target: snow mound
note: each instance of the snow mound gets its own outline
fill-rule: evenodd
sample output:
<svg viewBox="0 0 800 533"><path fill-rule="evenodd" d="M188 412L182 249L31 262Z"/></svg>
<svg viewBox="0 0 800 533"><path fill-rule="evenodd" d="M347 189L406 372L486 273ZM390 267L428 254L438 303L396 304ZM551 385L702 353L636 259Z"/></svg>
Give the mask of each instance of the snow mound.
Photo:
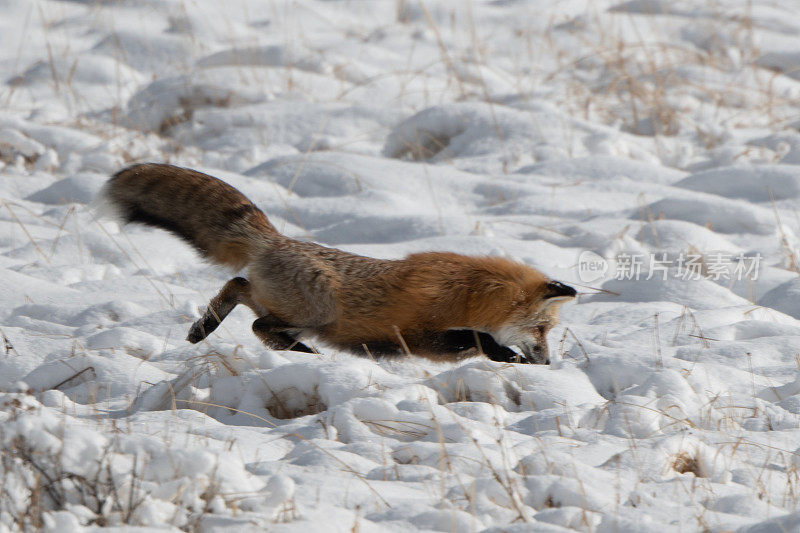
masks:
<svg viewBox="0 0 800 533"><path fill-rule="evenodd" d="M674 184L677 187L733 198L738 198L756 202L768 202L772 200L797 199L800 195L800 167L789 165L771 165L769 166L733 167L714 169L694 174Z"/></svg>
<svg viewBox="0 0 800 533"><path fill-rule="evenodd" d="M484 402L502 406L507 410L537 411L565 405L594 404L604 402L599 394L591 394L593 387L584 374L564 369L556 373L547 368L535 366L521 367L491 364L482 361L464 365L452 370L441 373L431 379L429 384L445 403L460 401Z"/></svg>
<svg viewBox="0 0 800 533"><path fill-rule="evenodd" d="M725 233L752 233L766 235L776 232L776 222L774 214L766 208L739 200L728 199L710 195L699 194L693 197L666 198L647 205L647 210L657 217L663 217L691 222L696 224L710 226L713 230Z"/></svg>
<svg viewBox="0 0 800 533"><path fill-rule="evenodd" d="M518 110L498 105L479 103L459 103L432 107L419 112L396 125L387 137L383 150L386 157L436 162L462 159L494 169L507 168L512 162L512 154L521 150L528 151L531 145L543 150L552 145L573 144L576 135L580 139L594 132L591 128L544 106L538 110ZM585 147L575 145L576 150L587 152Z"/></svg>
<svg viewBox="0 0 800 533"><path fill-rule="evenodd" d="M668 276L664 279L663 274L659 272L649 279L644 275L639 280L623 279L614 279L606 282L601 286L606 293L601 293L590 297L590 301L614 301L643 302L656 301L671 302L696 309L707 309L727 306L748 305L747 300L734 294L729 290L707 279L684 280L673 276ZM712 295L715 303L711 304L709 299Z"/></svg>
<svg viewBox="0 0 800 533"><path fill-rule="evenodd" d="M166 132L171 128L190 120L198 109L209 107L229 107L262 101L268 98L269 93L257 88L247 88L236 83L231 75L234 69L217 68L206 71L201 80L193 76L179 76L163 78L155 81L136 93L128 102L126 121L128 126L146 131Z"/></svg>
<svg viewBox="0 0 800 533"><path fill-rule="evenodd" d="M62 179L43 189L27 197L26 199L35 202L39 202L47 204L53 204L76 203L87 204L93 201L108 178L106 175L90 174L79 174Z"/></svg>
<svg viewBox="0 0 800 533"><path fill-rule="evenodd" d="M776 287L765 294L758 301L759 305L775 309L793 317L800 319L800 279L793 279Z"/></svg>
<svg viewBox="0 0 800 533"><path fill-rule="evenodd" d="M519 168L518 173L577 179L605 180L623 177L634 180L643 175L647 175L649 181L656 183L673 184L685 176L685 172L676 169L653 164L628 158L603 155L596 155L588 157L579 157L566 160L547 161Z"/></svg>
<svg viewBox="0 0 800 533"><path fill-rule="evenodd" d="M240 66L265 66L297 68L323 74L329 71L320 57L315 57L308 53L300 53L282 46L277 46L255 47L224 50L202 58L196 63L201 67Z"/></svg>
<svg viewBox="0 0 800 533"><path fill-rule="evenodd" d="M652 246L658 250L667 250L675 252L694 250L701 252L718 252L723 251L732 253L741 251L739 247L723 236L703 226L690 222L679 220L655 220L647 224L643 224L639 232L636 236L637 240Z"/></svg>

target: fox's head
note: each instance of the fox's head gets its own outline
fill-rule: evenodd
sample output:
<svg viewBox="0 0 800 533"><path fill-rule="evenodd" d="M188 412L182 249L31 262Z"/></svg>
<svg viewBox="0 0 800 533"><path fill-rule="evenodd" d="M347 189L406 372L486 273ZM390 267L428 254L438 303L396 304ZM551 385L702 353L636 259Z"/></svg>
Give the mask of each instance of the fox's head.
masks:
<svg viewBox="0 0 800 533"><path fill-rule="evenodd" d="M563 304L575 298L576 293L575 289L558 281L553 281L537 270L520 264L496 259L491 264L491 274L484 277L477 293L472 296L472 302L492 302L484 308L476 304L472 307L481 311L472 316L481 316L487 319L484 328L499 343L505 346L515 346L520 349L529 363L547 364L550 359L547 344L547 334L558 322L558 312Z"/></svg>
<svg viewBox="0 0 800 533"><path fill-rule="evenodd" d="M575 298L577 290L560 282L552 280L538 270L517 262L497 257L479 257L453 256L459 259L458 263L462 264L462 276L454 286L468 289L467 301L463 323L457 325L489 333L500 345L515 346L521 350L527 362L543 364L550 362L546 336L551 328L559 322L558 315L561 305Z"/></svg>
<svg viewBox="0 0 800 533"><path fill-rule="evenodd" d="M519 347L528 363L549 364L549 353L547 341L547 335L551 328L559 322L559 312L561 305L575 298L577 293L575 289L560 282L545 278L531 283L531 279L517 290L501 323L496 323L489 333L502 345Z"/></svg>
<svg viewBox="0 0 800 533"><path fill-rule="evenodd" d="M515 346L520 349L529 363L546 364L550 362L550 354L547 344L547 335L551 328L559 323L558 314L559 310L563 304L573 299L577 293L573 288L558 281L547 280L542 283L527 287L523 291L517 300L513 301L509 314L504 323L498 325L495 331L490 332L497 342L506 346Z"/></svg>

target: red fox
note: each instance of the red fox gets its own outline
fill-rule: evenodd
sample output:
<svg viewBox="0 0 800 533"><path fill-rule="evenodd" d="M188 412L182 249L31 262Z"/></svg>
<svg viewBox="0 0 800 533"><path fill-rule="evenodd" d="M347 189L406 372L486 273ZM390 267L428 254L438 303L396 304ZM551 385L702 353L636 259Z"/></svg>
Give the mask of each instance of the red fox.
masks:
<svg viewBox="0 0 800 533"><path fill-rule="evenodd" d="M137 164L119 172L109 179L101 195L124 223L141 223L167 230L184 239L212 262L247 271L247 279L238 276L227 282L199 320L192 325L187 340L195 344L212 332L237 304L244 304L256 313L253 331L268 348L312 352L302 341L312 337L334 347L362 355L385 356L411 353L437 360L454 360L482 353L495 360L549 363L546 334L557 321L559 306L575 297L576 291L530 267L498 257L477 257L441 252L416 253L399 260L385 260L366 257L312 243L292 239L279 233L261 210L236 189L221 180L194 170L163 164ZM509 347L516 346L523 357Z"/></svg>

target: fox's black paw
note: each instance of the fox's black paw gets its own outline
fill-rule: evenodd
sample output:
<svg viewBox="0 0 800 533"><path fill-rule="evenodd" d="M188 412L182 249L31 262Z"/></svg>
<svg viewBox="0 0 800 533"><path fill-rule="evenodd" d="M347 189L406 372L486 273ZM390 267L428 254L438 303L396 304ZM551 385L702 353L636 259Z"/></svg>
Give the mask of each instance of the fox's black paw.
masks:
<svg viewBox="0 0 800 533"><path fill-rule="evenodd" d="M465 329L455 329L428 335L427 340L428 346L438 352L457 354L459 358L473 357L483 354L493 361L504 362L527 362L524 357L511 349L496 342L494 338L488 333Z"/></svg>
<svg viewBox="0 0 800 533"><path fill-rule="evenodd" d="M487 357L493 361L509 363L524 364L540 364L549 365L550 363L549 358L535 359L524 354L515 351L502 345L502 350L494 351L491 353L486 353Z"/></svg>
<svg viewBox="0 0 800 533"><path fill-rule="evenodd" d="M446 337L449 342L459 345L470 351L474 350L476 355L482 353L492 360L502 362L518 362L518 354L509 348L498 343L495 340L490 334L471 330L451 330L446 333Z"/></svg>
<svg viewBox="0 0 800 533"><path fill-rule="evenodd" d="M507 347L502 347L506 349L500 354L486 354L489 359L499 362L522 364L550 364L549 359L542 361L533 360L520 353L515 352ZM504 351L508 349L508 352Z"/></svg>
<svg viewBox="0 0 800 533"><path fill-rule="evenodd" d="M186 338L187 341L193 344L195 344L206 338L206 334L202 327L201 321L197 321L192 325Z"/></svg>
<svg viewBox="0 0 800 533"><path fill-rule="evenodd" d="M219 326L220 322L213 316L206 315L192 324L186 339L190 343L195 344L204 339Z"/></svg>
<svg viewBox="0 0 800 533"><path fill-rule="evenodd" d="M486 356L493 361L509 363L536 364L549 364L549 358L543 356L541 350L534 350L531 355L517 352L506 346L498 344L491 335L484 333L479 333L478 337L483 351Z"/></svg>
<svg viewBox="0 0 800 533"><path fill-rule="evenodd" d="M508 347L500 345L496 343L487 345L485 342L482 347L485 355L491 360L499 362L514 363L530 363L522 354L516 352Z"/></svg>

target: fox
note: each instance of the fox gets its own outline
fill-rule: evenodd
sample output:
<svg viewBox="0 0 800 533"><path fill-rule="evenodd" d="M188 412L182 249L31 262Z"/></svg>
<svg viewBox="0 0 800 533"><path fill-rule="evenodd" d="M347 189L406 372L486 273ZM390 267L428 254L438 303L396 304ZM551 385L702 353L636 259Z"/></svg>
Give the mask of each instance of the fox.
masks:
<svg viewBox="0 0 800 533"><path fill-rule="evenodd" d="M456 361L481 354L499 362L549 364L548 332L558 322L560 306L576 297L576 290L526 265L495 256L472 256L435 251L410 254L402 259L377 259L310 242L294 239L280 233L258 207L236 188L217 178L198 171L167 164L143 163L124 168L109 178L100 193L100 200L123 224L136 223L166 230L190 244L206 260L247 274L231 278L210 301L202 316L190 326L187 341L197 344L211 334L237 305L243 304L257 315L251 330L270 349L312 353L310 339L358 356L387 357L412 354L437 361Z"/></svg>

